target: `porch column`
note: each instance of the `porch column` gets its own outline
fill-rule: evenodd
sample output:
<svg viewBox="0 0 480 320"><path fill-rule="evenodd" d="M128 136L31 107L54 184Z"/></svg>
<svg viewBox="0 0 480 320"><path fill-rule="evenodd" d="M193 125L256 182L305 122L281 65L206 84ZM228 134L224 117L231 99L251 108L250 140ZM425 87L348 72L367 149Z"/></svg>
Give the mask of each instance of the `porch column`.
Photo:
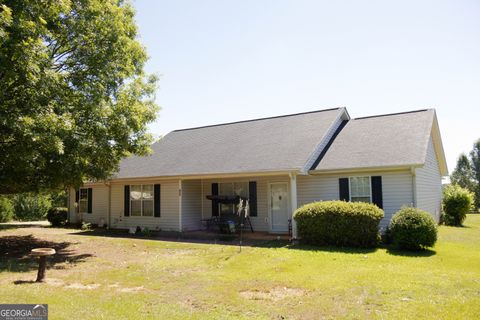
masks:
<svg viewBox="0 0 480 320"><path fill-rule="evenodd" d="M293 239L297 239L297 225L293 217L293 214L297 208L297 191L296 174L292 173L289 174L290 180L290 197L292 217L292 237Z"/></svg>

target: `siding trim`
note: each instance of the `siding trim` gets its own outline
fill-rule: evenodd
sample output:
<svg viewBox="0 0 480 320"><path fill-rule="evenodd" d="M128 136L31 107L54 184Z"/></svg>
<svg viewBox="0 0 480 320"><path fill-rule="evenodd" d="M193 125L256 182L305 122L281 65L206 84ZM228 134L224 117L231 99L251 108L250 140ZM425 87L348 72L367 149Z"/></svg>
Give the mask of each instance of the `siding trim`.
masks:
<svg viewBox="0 0 480 320"><path fill-rule="evenodd" d="M320 154L325 150L326 146L329 142L331 144L332 137L333 137L338 129L342 124L343 120L349 120L350 117L345 107L342 107L338 109L339 111L337 116L335 119L330 125L325 133L322 137L319 142L315 147L311 154L310 154L302 168L300 173L305 174L310 170L317 166L312 164L318 160Z"/></svg>
<svg viewBox="0 0 480 320"><path fill-rule="evenodd" d="M331 146L338 135L348 122L350 120L342 120L340 124L334 132L332 136L320 153L318 157L313 163L309 169L310 170L315 170L315 169L323 158Z"/></svg>

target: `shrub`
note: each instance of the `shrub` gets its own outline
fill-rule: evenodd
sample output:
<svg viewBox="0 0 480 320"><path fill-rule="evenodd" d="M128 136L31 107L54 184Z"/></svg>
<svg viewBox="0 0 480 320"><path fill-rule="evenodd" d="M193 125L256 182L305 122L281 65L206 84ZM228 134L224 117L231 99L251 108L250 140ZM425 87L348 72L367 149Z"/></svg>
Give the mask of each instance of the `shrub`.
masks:
<svg viewBox="0 0 480 320"><path fill-rule="evenodd" d="M437 227L434 220L430 214L420 209L409 207L402 207L393 217L389 227L389 231L392 238L393 244L399 248L409 250L420 250L429 247L433 247L437 239Z"/></svg>
<svg viewBox="0 0 480 320"><path fill-rule="evenodd" d="M58 191L54 191L50 193L51 200L52 206L57 207L66 207L68 204L68 194L65 190L62 190Z"/></svg>
<svg viewBox="0 0 480 320"><path fill-rule="evenodd" d="M472 192L457 185L452 184L444 188L443 195L443 210L445 214L445 224L455 226L461 226L466 218L466 214L471 210L474 202L474 196Z"/></svg>
<svg viewBox="0 0 480 320"><path fill-rule="evenodd" d="M68 209L64 207L54 207L49 209L47 215L47 219L51 224L52 226L56 227L64 225L67 221L68 217Z"/></svg>
<svg viewBox="0 0 480 320"><path fill-rule="evenodd" d="M15 212L15 215L18 220L26 221L43 220L46 218L47 213L51 206L51 200L49 195L33 194L26 193L24 194L18 194L14 196L13 200Z"/></svg>
<svg viewBox="0 0 480 320"><path fill-rule="evenodd" d="M379 240L378 225L384 215L383 210L372 204L360 202L328 201L321 201L308 204L303 206L295 211L294 218L297 223L297 229L302 241L309 244L363 247L371 247L376 245Z"/></svg>
<svg viewBox="0 0 480 320"><path fill-rule="evenodd" d="M14 214L14 210L13 205L11 199L10 199L6 197L0 197L0 222L7 222L13 219Z"/></svg>

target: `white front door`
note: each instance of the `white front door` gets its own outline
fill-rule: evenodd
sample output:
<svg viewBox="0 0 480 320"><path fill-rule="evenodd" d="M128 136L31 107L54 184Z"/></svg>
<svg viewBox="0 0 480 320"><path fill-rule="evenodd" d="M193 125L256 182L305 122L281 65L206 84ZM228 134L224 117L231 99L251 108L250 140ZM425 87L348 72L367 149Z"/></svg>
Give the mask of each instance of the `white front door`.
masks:
<svg viewBox="0 0 480 320"><path fill-rule="evenodd" d="M288 194L288 183L284 182L277 183L270 183L270 202L271 224L271 230L275 232L287 232L288 230L289 209Z"/></svg>

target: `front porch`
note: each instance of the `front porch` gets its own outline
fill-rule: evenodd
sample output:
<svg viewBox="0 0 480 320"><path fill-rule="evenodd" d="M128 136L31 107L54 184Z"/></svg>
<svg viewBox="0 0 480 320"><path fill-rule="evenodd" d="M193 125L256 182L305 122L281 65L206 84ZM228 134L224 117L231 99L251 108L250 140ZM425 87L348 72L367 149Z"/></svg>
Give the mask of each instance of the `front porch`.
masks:
<svg viewBox="0 0 480 320"><path fill-rule="evenodd" d="M234 201L221 201L211 200L221 197L236 199L241 199L249 202L247 213L248 219L255 233L259 232L271 234L283 234L288 236L290 230L296 239L296 227L291 215L297 207L297 194L296 175L278 175L250 176L183 180L179 180L180 231L205 231L208 225L207 221L225 220L238 216L238 203ZM248 221L244 221L245 227L245 234L251 233Z"/></svg>

